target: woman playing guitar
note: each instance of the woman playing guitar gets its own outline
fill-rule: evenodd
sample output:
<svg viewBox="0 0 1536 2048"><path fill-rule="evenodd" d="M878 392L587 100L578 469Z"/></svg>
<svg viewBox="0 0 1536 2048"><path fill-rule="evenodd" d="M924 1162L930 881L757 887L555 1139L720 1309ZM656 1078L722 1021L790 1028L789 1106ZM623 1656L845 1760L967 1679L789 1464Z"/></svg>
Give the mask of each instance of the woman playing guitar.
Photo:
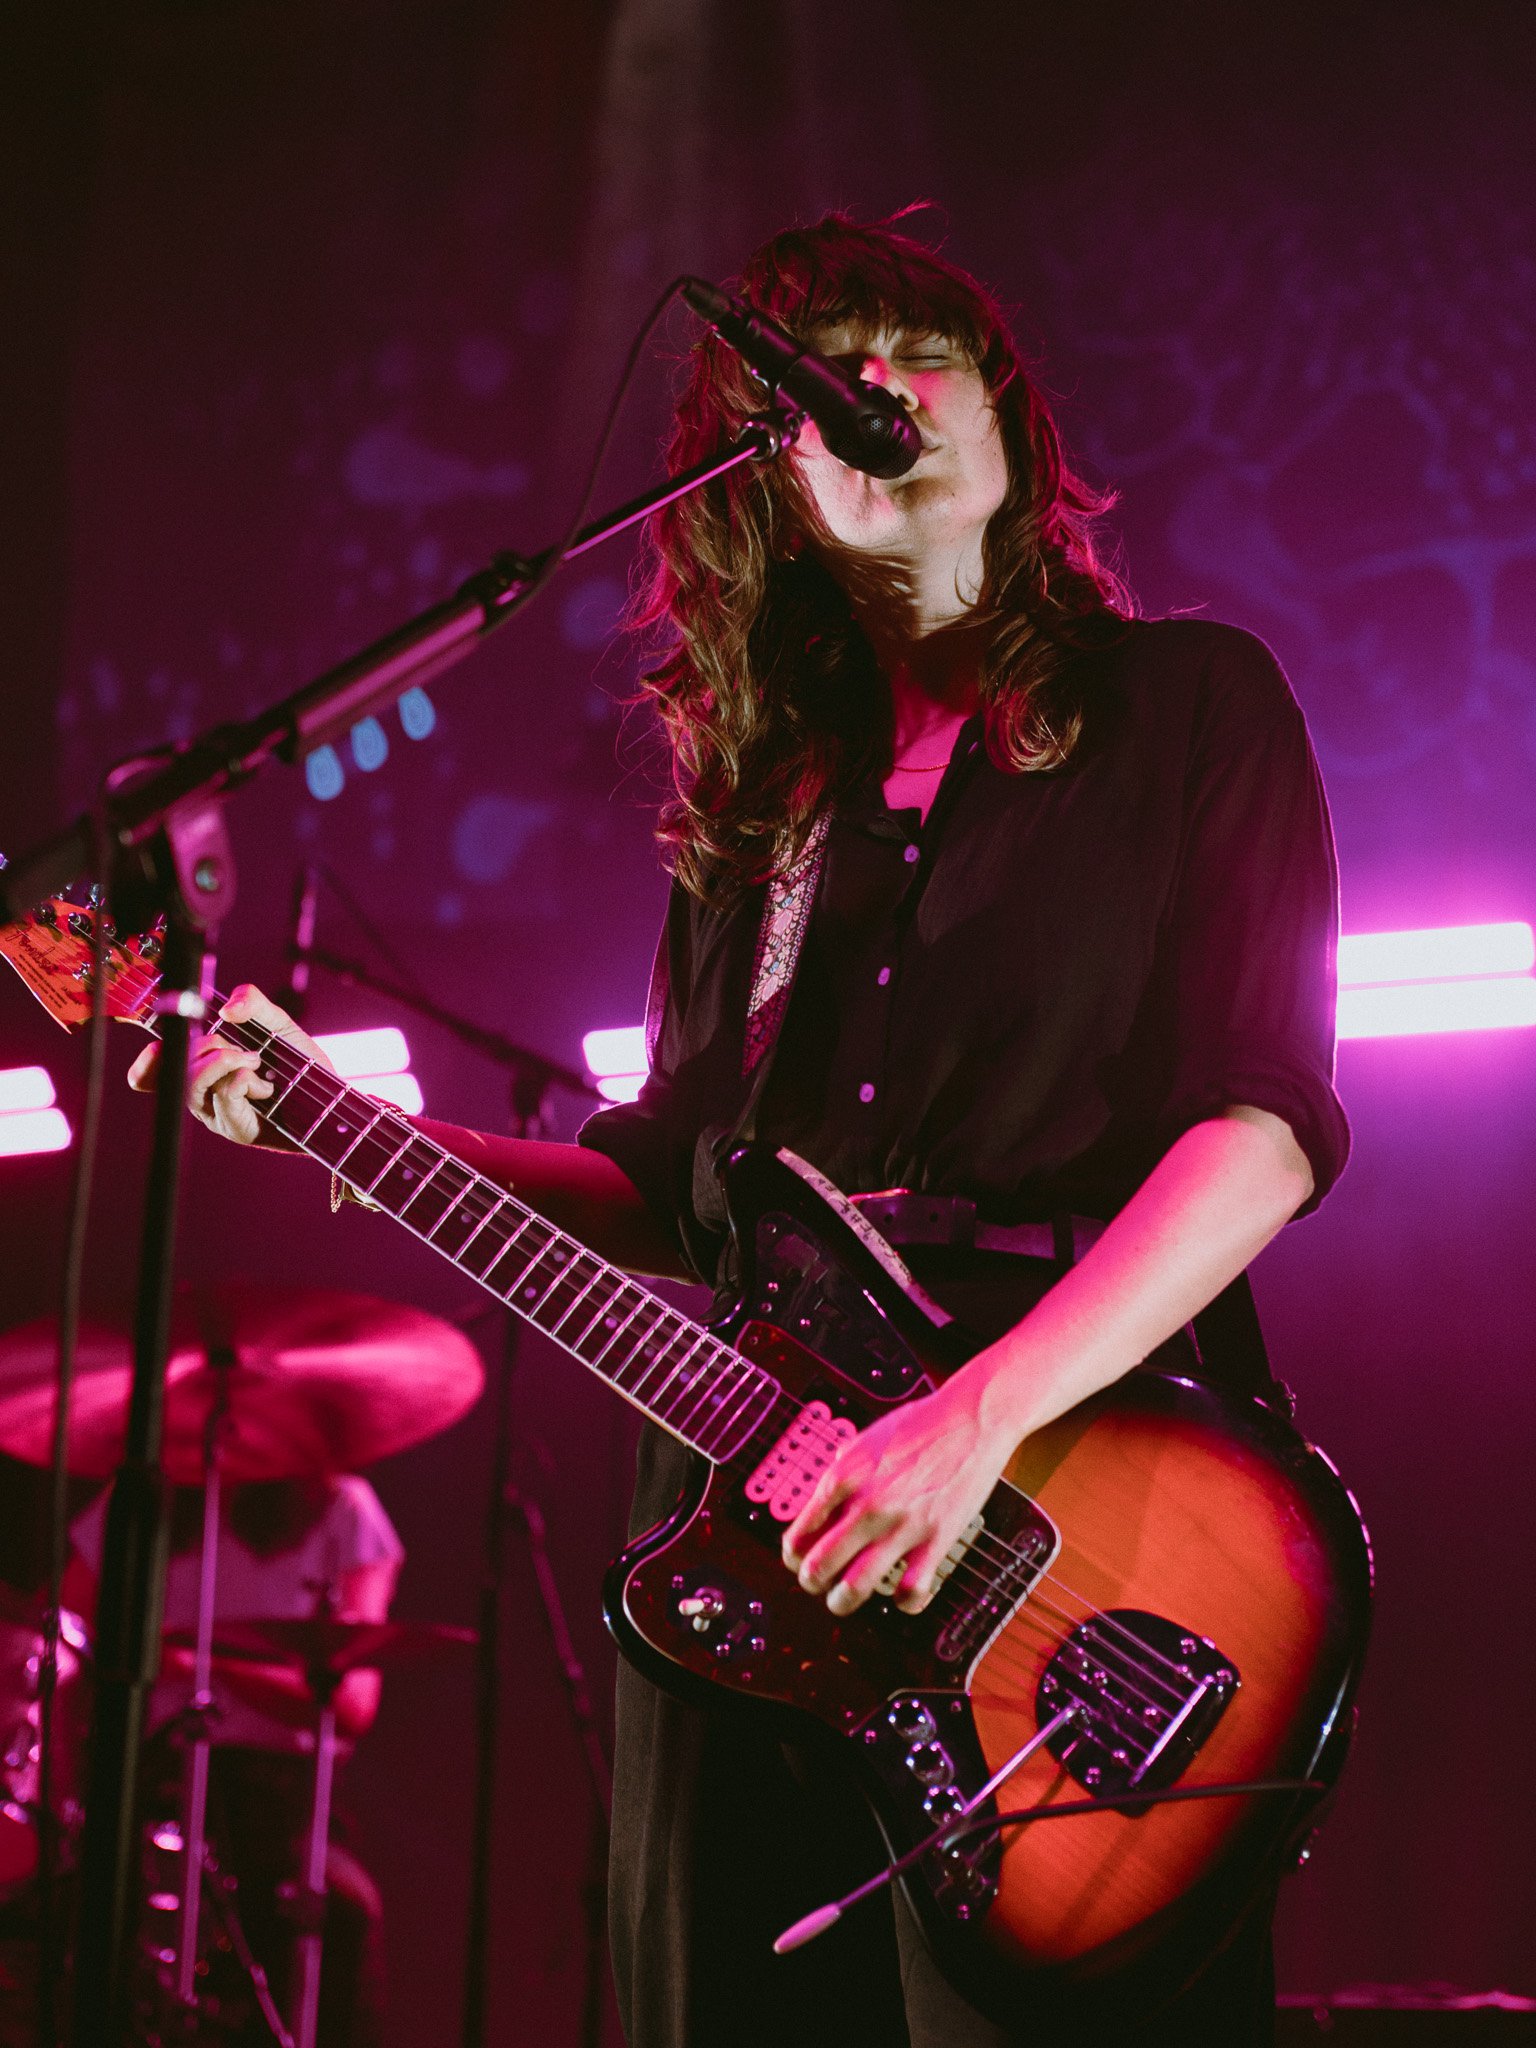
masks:
<svg viewBox="0 0 1536 2048"><path fill-rule="evenodd" d="M897 1608L919 1613L1017 1445L1152 1357L1263 1394L1262 1355L1221 1338L1244 1323L1232 1282L1288 1219L1315 1206L1342 1168L1349 1141L1331 1081L1336 880L1326 808L1301 714L1271 654L1248 634L1199 620L1141 621L1097 545L1102 500L1068 468L1045 403L988 293L904 234L836 217L774 238L744 268L741 293L798 336L898 397L922 435L917 465L891 482L842 466L809 424L786 461L734 473L659 518L645 625L663 638L648 684L674 745L675 789L660 822L675 881L656 977L654 1070L638 1103L593 1118L577 1146L521 1142L420 1122L422 1131L623 1267L728 1284L731 1251L713 1165L748 1117L759 1139L792 1148L849 1194L908 1191L870 1210L934 1296L986 1340L957 1372L847 1440L782 1532L784 1568L840 1618L892 1587ZM865 1909L824 1942L779 1959L770 1944L787 1920L878 1867L880 1844L843 1776L737 1716L673 1699L627 1668L621 1675L614 1823L613 1932L619 2000L634 2048L762 2044L1259 2043L1272 2024L1264 1911L1158 2016L1130 2011L1092 2035L1059 2008L1045 2034L1028 2007L983 2016L938 1971L903 1905ZM764 987L764 886L826 832L798 970L760 1073L742 1058L749 992ZM762 395L712 337L694 351L670 456L679 468L715 448ZM245 1144L266 1140L257 1056L211 1036L196 1049L190 1107L211 1129ZM665 1514L686 1474L686 1451L654 1430L642 1447L636 1526ZM315 1048L269 1001L246 986L224 1012ZM1215 1302L1227 1305L1197 1352L1186 1328Z"/></svg>

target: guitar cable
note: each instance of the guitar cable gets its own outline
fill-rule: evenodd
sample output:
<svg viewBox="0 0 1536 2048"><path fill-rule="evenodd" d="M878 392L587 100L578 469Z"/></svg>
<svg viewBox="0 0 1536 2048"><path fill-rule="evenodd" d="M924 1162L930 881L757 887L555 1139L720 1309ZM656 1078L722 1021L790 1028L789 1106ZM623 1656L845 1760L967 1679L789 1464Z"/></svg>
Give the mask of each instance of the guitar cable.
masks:
<svg viewBox="0 0 1536 2048"><path fill-rule="evenodd" d="M969 1836L1029 1825L1035 1822L1212 1798L1281 1794L1321 1794L1329 1788L1322 1781L1310 1779L1265 1779L1170 1788L1160 1792L1139 1791L1010 1810L994 1816L961 1816L943 1823L913 1848L886 1864L877 1874L837 1900L812 1911L783 1931L773 1942L774 1953L784 1955L811 1942L837 1922L848 1909L895 1881L931 1852L953 1848Z"/></svg>

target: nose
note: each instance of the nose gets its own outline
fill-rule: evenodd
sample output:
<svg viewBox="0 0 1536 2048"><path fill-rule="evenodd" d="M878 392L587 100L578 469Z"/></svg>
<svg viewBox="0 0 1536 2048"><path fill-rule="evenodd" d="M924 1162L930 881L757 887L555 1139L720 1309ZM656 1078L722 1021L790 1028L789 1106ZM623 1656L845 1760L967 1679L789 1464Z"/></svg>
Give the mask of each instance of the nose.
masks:
<svg viewBox="0 0 1536 2048"><path fill-rule="evenodd" d="M858 370L860 380L887 390L909 411L916 411L920 403L917 393L889 357L872 353L865 356Z"/></svg>

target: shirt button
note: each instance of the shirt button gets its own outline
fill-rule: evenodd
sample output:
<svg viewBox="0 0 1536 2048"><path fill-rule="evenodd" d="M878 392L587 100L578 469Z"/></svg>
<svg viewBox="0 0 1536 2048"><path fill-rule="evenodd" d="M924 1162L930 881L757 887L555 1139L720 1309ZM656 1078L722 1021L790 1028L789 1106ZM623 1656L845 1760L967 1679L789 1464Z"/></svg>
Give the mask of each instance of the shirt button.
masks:
<svg viewBox="0 0 1536 2048"><path fill-rule="evenodd" d="M891 977L891 969L888 965L880 969L877 976L877 985L883 987L889 984Z"/></svg>
<svg viewBox="0 0 1536 2048"><path fill-rule="evenodd" d="M904 859L909 864L916 864L920 858L920 850L918 846L909 843L906 847L904 853Z"/></svg>
<svg viewBox="0 0 1536 2048"><path fill-rule="evenodd" d="M858 1093L861 1102L867 1104L873 1101L876 1091L873 1084L866 1082L860 1086Z"/></svg>

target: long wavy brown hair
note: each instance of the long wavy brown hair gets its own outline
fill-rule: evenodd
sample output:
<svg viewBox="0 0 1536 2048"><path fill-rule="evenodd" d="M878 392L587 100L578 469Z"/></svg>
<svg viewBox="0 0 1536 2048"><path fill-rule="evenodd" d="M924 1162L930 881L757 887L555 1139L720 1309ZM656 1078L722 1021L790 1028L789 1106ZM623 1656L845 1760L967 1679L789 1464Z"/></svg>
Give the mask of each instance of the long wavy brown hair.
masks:
<svg viewBox="0 0 1536 2048"><path fill-rule="evenodd" d="M657 833L682 884L703 899L759 881L792 861L822 807L890 761L890 702L874 656L827 561L832 549L792 463L785 460L742 466L661 512L650 524L646 573L629 621L653 651L641 688L656 704L671 744L673 791L661 810ZM988 629L980 686L990 755L1012 771L1050 770L1066 763L1081 739L1085 706L1066 657L1131 616L1135 604L1096 540L1096 525L1113 501L1069 467L1053 417L991 294L971 276L889 224L864 224L838 212L771 238L747 263L735 288L804 341L834 326L867 336L891 329L942 336L970 356L990 393L1007 454L1009 490L984 535L982 588L970 619ZM673 473L713 454L764 401L736 354L710 334L693 347L667 455Z"/></svg>

